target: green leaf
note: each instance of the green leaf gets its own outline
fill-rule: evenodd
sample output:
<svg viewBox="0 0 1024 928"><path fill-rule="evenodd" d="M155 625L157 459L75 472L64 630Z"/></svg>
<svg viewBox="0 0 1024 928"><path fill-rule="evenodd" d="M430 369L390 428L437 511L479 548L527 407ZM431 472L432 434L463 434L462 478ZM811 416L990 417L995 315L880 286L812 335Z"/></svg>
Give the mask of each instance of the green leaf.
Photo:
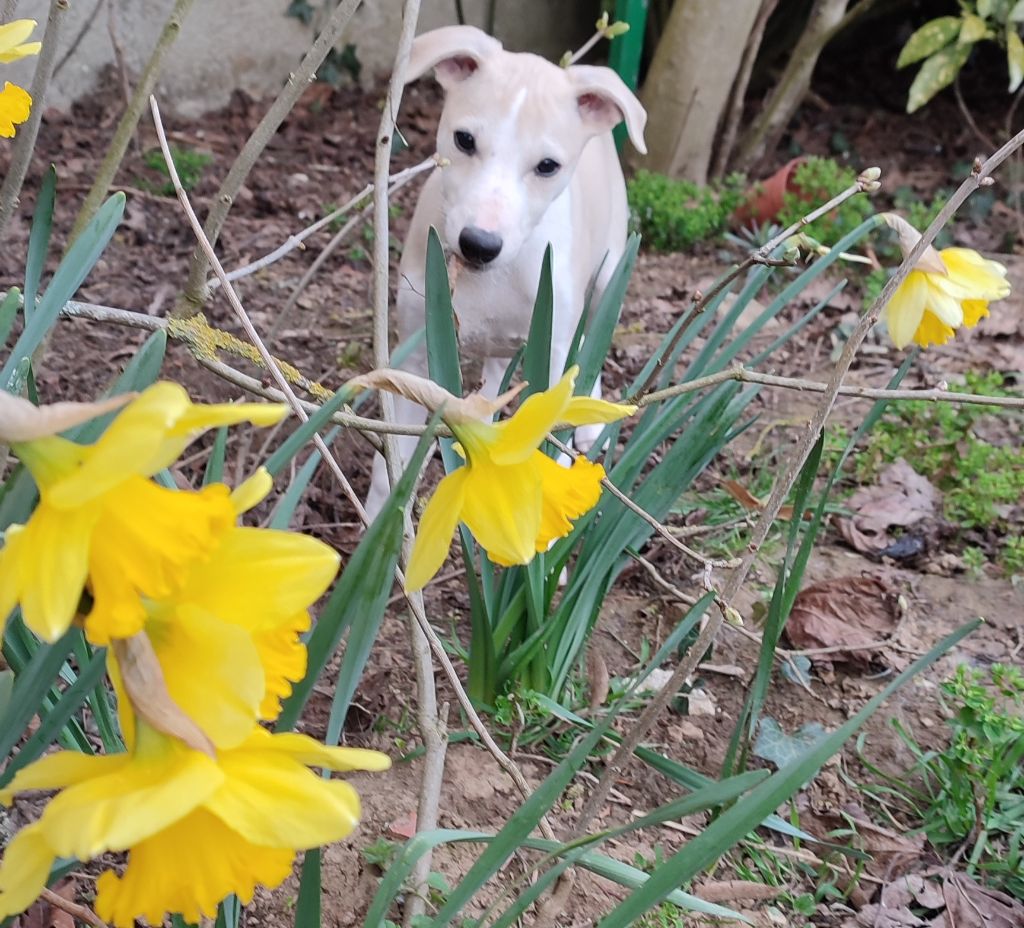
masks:
<svg viewBox="0 0 1024 928"><path fill-rule="evenodd" d="M436 414L421 439L405 471L376 519L368 529L351 557L320 615L307 644L307 672L284 703L276 728L284 732L294 727L319 677L336 650L346 630L351 629L336 687L328 731L328 743L337 743L346 712L383 616L394 579L394 573L403 536L404 510L424 459L431 445L437 418Z"/></svg>
<svg viewBox="0 0 1024 928"><path fill-rule="evenodd" d="M951 84L970 55L971 45L954 44L940 50L926 59L911 86L908 99L907 112L912 114L940 91Z"/></svg>
<svg viewBox="0 0 1024 928"><path fill-rule="evenodd" d="M25 316L28 320L35 310L37 293L50 243L57 177L55 166L51 164L44 177L37 200L29 240L25 277Z"/></svg>
<svg viewBox="0 0 1024 928"><path fill-rule="evenodd" d="M552 266L552 249L550 244L545 248L537 293L523 360L523 376L529 385L522 398L547 389L553 373L560 376L562 372L550 372L550 361L554 300Z"/></svg>
<svg viewBox="0 0 1024 928"><path fill-rule="evenodd" d="M287 439L273 452L264 465L271 476L277 476L307 442L311 441L314 435L327 425L333 415L347 402L352 398L354 392L352 388L343 386L314 413L310 416L308 420L297 427Z"/></svg>
<svg viewBox="0 0 1024 928"><path fill-rule="evenodd" d="M7 292L0 306L0 345L5 344L17 315L20 304L21 291L17 287L12 287Z"/></svg>
<svg viewBox="0 0 1024 928"><path fill-rule="evenodd" d="M1024 80L1024 44L1015 28L1008 24L1006 36L1007 44L1007 56L1009 76L1009 92L1015 92Z"/></svg>
<svg viewBox="0 0 1024 928"><path fill-rule="evenodd" d="M241 911L241 906L238 897L233 894L222 901L218 908L218 912L215 924L215 928L238 928Z"/></svg>
<svg viewBox="0 0 1024 928"><path fill-rule="evenodd" d="M994 0L977 0L976 7L978 16L986 19L990 17L993 11L993 6Z"/></svg>
<svg viewBox="0 0 1024 928"><path fill-rule="evenodd" d="M0 384L9 382L12 373L24 359L31 357L56 321L61 309L72 297L92 270L120 222L124 212L125 194L119 191L106 201L71 247L59 265L32 317L27 323L0 374Z"/></svg>
<svg viewBox="0 0 1024 928"><path fill-rule="evenodd" d="M929 57L955 40L960 33L961 19L955 16L943 16L929 22L913 33L901 51L897 61L897 68L902 68Z"/></svg>
<svg viewBox="0 0 1024 928"><path fill-rule="evenodd" d="M429 378L456 396L462 396L463 388L455 319L450 286L442 243L435 228L431 227L428 234L425 274L425 319Z"/></svg>
<svg viewBox="0 0 1024 928"><path fill-rule="evenodd" d="M1008 22L1024 22L1024 0L1018 0L1018 1L1011 10L1008 16Z"/></svg>
<svg viewBox="0 0 1024 928"><path fill-rule="evenodd" d="M982 623L977 619L946 637L899 675L850 719L798 759L782 768L728 809L653 872L647 882L628 897L599 923L599 928L627 928L647 910L661 901L676 887L687 882L712 864L753 829L769 814L791 798L890 696L912 677L933 663Z"/></svg>
<svg viewBox="0 0 1024 928"><path fill-rule="evenodd" d="M6 714L10 706L14 681L15 679L14 672L9 669L0 670L0 719Z"/></svg>
<svg viewBox="0 0 1024 928"><path fill-rule="evenodd" d="M274 507L268 526L273 529L286 530L297 506L320 464L322 457L320 450L314 449L297 473L285 492ZM329 447L340 432L340 426L336 426L324 438Z"/></svg>
<svg viewBox="0 0 1024 928"><path fill-rule="evenodd" d="M777 721L769 716L760 720L757 738L751 751L754 755L781 768L797 760L826 736L827 732L819 722L807 722L791 735L782 730Z"/></svg>
<svg viewBox="0 0 1024 928"><path fill-rule="evenodd" d="M36 648L15 679L11 700L7 710L0 719L0 758L5 757L19 740L31 718L39 712L58 674L73 646L76 637L82 635L80 630L72 628L52 645L40 644L31 639ZM4 653L7 654L12 643L9 636L4 642ZM12 627L8 622L8 633Z"/></svg>
<svg viewBox="0 0 1024 928"><path fill-rule="evenodd" d="M960 44L971 44L984 39L989 38L993 35L984 20L980 17L969 13L965 13L963 18L958 40Z"/></svg>
<svg viewBox="0 0 1024 928"><path fill-rule="evenodd" d="M293 928L320 928L322 923L321 900L322 885L321 868L321 848L313 848L305 852L301 870L300 885Z"/></svg>

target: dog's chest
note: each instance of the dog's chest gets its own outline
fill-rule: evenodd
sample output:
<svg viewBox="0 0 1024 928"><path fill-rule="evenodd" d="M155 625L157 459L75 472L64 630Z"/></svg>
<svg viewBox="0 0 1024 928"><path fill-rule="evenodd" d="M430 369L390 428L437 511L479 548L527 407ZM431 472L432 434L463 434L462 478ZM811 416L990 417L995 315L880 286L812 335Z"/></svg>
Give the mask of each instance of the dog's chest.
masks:
<svg viewBox="0 0 1024 928"><path fill-rule="evenodd" d="M527 339L535 295L524 288L514 276L497 270L480 272L463 272L458 279L453 300L460 346L463 354L479 359L511 357Z"/></svg>

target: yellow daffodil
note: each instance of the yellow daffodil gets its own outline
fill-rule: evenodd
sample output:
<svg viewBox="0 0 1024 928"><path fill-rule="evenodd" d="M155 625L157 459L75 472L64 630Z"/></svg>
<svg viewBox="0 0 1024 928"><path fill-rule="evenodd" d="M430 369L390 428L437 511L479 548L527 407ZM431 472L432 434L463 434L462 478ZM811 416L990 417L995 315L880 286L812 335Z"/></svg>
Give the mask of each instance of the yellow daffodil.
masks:
<svg viewBox="0 0 1024 928"><path fill-rule="evenodd" d="M210 757L137 721L135 740L128 753L100 757L64 751L46 756L20 771L0 798L7 805L15 794L28 790L61 790L36 822L22 829L8 845L0 869L0 919L23 911L39 896L56 858L87 860L109 851L128 851L128 864L122 875L107 870L97 879L95 908L101 918L121 928L132 928L136 918L160 925L168 912L181 913L189 923L215 915L217 903L233 892L247 904L257 884L275 887L290 873L295 852L342 839L356 827L360 812L358 795L347 782L322 778L307 768L314 766L337 771L388 769L388 756L373 751L326 747L301 734L271 734L256 726L241 744Z"/></svg>
<svg viewBox="0 0 1024 928"><path fill-rule="evenodd" d="M22 19L13 21L0 27L0 63L11 63L25 57L38 54L41 48L41 42L25 42L37 25L37 21L30 19Z"/></svg>
<svg viewBox="0 0 1024 928"><path fill-rule="evenodd" d="M306 649L299 636L310 627L308 607L323 593L337 572L339 556L329 547L316 539L292 533L254 528L236 528L229 532L212 555L189 570L180 588L166 598L148 602L144 631L151 640L170 694L176 704L195 722L218 748L232 747L246 739L255 719L272 720L280 713L280 701L291 693L291 684L303 678L306 670Z"/></svg>
<svg viewBox="0 0 1024 928"><path fill-rule="evenodd" d="M25 43L27 39L37 24L35 20L24 19L14 21L0 27L0 63L9 63L31 55L37 54L42 46L39 42ZM6 81L0 93L0 137L9 138L14 137L17 125L24 123L29 117L32 101L31 95L22 88Z"/></svg>
<svg viewBox="0 0 1024 928"><path fill-rule="evenodd" d="M463 520L492 560L501 565L525 564L556 539L572 530L571 520L580 517L597 503L604 471L600 465L579 457L570 467L563 467L537 449L555 424L575 425L613 422L635 412L635 407L572 395L578 368L572 367L556 386L528 398L511 418L498 423L448 419L467 463L443 479L425 509L407 570L406 589L421 589L443 564L457 523Z"/></svg>
<svg viewBox="0 0 1024 928"><path fill-rule="evenodd" d="M997 262L986 259L974 250L965 248L947 248L940 251L929 247L882 312L894 345L902 349L912 341L923 347L945 344L960 326L972 328L987 314L989 302L1005 298L1010 292L1010 285L1006 278L1006 268ZM898 232L903 253L907 255L920 239L920 234L900 217L886 213L887 223Z"/></svg>
<svg viewBox="0 0 1024 928"><path fill-rule="evenodd" d="M86 628L93 641L103 645L112 637L128 637L141 629L146 613L139 595L154 598L166 597L180 584L189 565L207 556L234 525L236 513L227 487L215 484L197 492L166 489L147 478L169 466L192 440L207 429L247 420L257 425L273 425L287 413L286 406L266 404L194 405L180 385L158 382L123 408L94 446L82 446L55 435L11 444L34 478L41 494L39 504L25 525L9 526L0 555L0 622L19 603L25 623L44 640L53 641L67 630L76 613L87 580L94 600Z"/></svg>

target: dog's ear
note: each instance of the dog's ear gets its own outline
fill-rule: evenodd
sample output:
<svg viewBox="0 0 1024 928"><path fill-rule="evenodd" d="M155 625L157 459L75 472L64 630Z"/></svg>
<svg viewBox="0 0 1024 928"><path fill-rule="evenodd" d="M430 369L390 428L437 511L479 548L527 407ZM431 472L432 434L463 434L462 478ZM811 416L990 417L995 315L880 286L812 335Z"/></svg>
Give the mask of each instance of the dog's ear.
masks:
<svg viewBox="0 0 1024 928"><path fill-rule="evenodd" d="M417 37L412 44L405 78L407 83L417 79L432 68L436 69L435 75L439 83L447 89L451 85L467 78L477 70L483 60L501 51L503 44L474 26L449 26L430 31Z"/></svg>
<svg viewBox="0 0 1024 928"><path fill-rule="evenodd" d="M635 148L642 154L647 153L643 133L647 118L646 111L640 102L616 73L607 67L576 65L568 68L567 73L577 92L577 104L582 118L599 132L609 130L621 121L625 122L630 139Z"/></svg>

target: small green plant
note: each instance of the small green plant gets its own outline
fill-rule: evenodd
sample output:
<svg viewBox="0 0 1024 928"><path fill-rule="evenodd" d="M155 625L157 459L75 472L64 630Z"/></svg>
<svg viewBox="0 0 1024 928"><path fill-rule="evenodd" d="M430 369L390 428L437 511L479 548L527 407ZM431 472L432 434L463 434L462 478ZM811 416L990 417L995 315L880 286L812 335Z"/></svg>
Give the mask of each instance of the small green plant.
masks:
<svg viewBox="0 0 1024 928"><path fill-rule="evenodd" d="M941 90L953 83L970 56L976 44L982 41L994 41L1005 50L1009 80L1008 91L1014 93L1024 80L1024 46L1019 31L1024 20L1024 6L1016 0L961 0L959 15L944 15L931 20L912 34L902 49L896 67L901 68L924 61L909 90L907 109L910 114L925 104Z"/></svg>
<svg viewBox="0 0 1024 928"><path fill-rule="evenodd" d="M883 466L901 457L942 491L944 516L964 534L983 533L987 536L995 529L1007 529L1007 514L1024 492L1024 451L1009 433L1006 443L997 444L986 438L994 430L983 431L981 427L993 419L984 407L917 401L899 406L873 429L865 449L856 455L856 476L861 483L872 481ZM1015 395L1003 387L1003 375L997 372L978 374L969 372L961 389L965 392L1001 396ZM1018 537L1001 540L1000 556L1004 566L1010 573L1024 569L1024 545ZM1000 419L1000 432L1007 432L1006 419Z"/></svg>
<svg viewBox="0 0 1024 928"><path fill-rule="evenodd" d="M783 195L783 206L776 220L781 227L786 228L800 220L808 211L808 203L823 203L855 183L858 175L850 168L841 165L833 159L813 156L798 165L793 173L792 188ZM836 209L806 227L806 234L817 241L830 246L852 231L873 213L873 207L870 200L862 196L855 196L846 201Z"/></svg>
<svg viewBox="0 0 1024 928"><path fill-rule="evenodd" d="M211 154L187 147L171 146L171 156L182 186L187 191L192 190L200 180L204 170L213 160ZM168 179L160 185L145 181L143 187L163 196L175 196L175 189L170 180L170 174L160 149L153 149L143 154L143 163L148 168Z"/></svg>
<svg viewBox="0 0 1024 928"><path fill-rule="evenodd" d="M898 733L917 761L909 774L921 777L921 789L912 789L907 778L883 775L895 792L910 803L929 842L938 849L960 847L968 871L996 887L1024 899L1024 831L1021 827L1024 793L1024 674L1012 666L995 664L986 672L961 665L942 686L942 698L951 715L949 744L941 751L925 751L909 731L894 721Z"/></svg>
<svg viewBox="0 0 1024 928"><path fill-rule="evenodd" d="M628 194L633 228L643 236L645 244L657 250L669 252L689 249L696 243L716 238L725 230L733 212L741 201L744 181L741 175L731 175L721 184L701 187L689 181L675 179L641 169L628 183Z"/></svg>

